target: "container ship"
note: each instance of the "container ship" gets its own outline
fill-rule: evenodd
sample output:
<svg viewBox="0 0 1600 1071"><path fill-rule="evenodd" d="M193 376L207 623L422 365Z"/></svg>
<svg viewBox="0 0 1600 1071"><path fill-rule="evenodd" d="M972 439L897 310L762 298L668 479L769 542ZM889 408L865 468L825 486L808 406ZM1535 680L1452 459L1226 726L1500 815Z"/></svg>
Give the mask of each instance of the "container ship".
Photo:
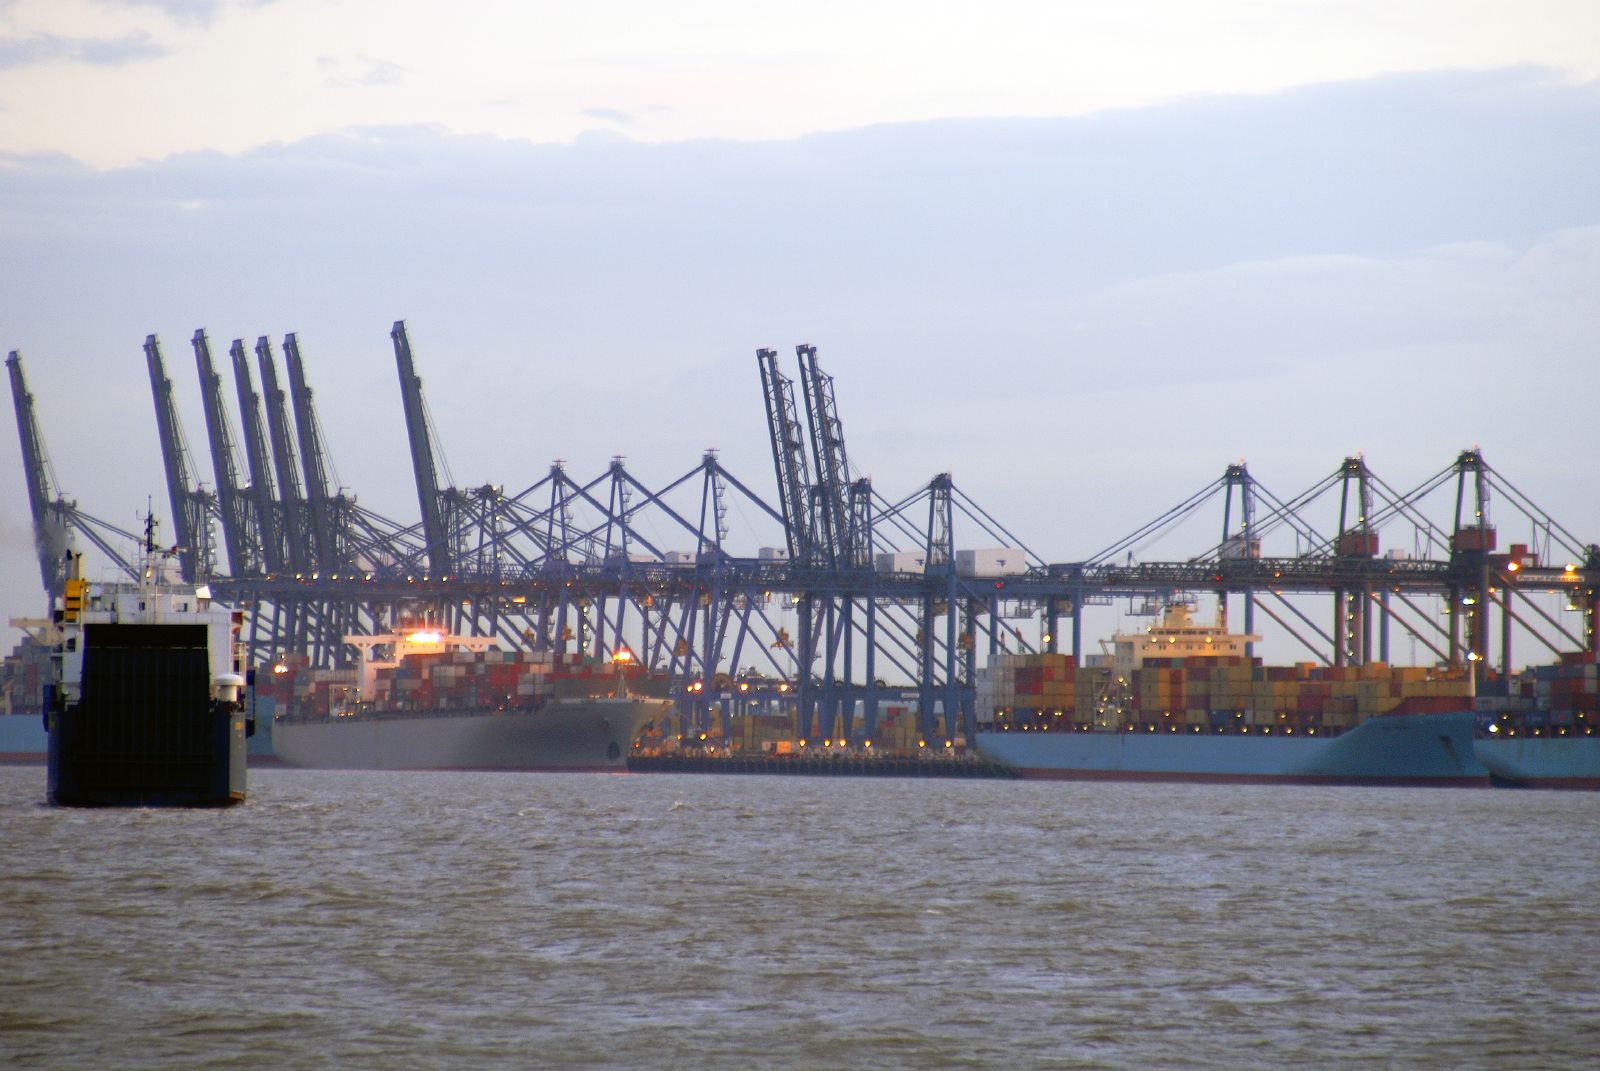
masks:
<svg viewBox="0 0 1600 1071"><path fill-rule="evenodd" d="M44 711L45 690L53 687L54 668L51 657L55 644L59 642L59 628L47 618L13 618L9 622L12 627L23 629L25 634L0 665L0 765L44 765L47 759L48 739Z"/></svg>
<svg viewBox="0 0 1600 1071"><path fill-rule="evenodd" d="M1071 656L1054 654L1002 656L979 695L979 712L989 712L974 741L982 752L1031 778L1487 786L1491 775L1475 753L1473 701L1468 681L1425 669L1369 664L1357 667L1268 667L1244 653L1256 637L1229 633L1223 620L1212 626L1193 622L1187 606L1175 605L1143 633L1116 636L1110 665L1079 668Z"/></svg>
<svg viewBox="0 0 1600 1071"><path fill-rule="evenodd" d="M272 714L273 754L285 765L314 768L419 770L426 769L579 771L624 769L628 750L646 726L669 717L676 705L665 696L667 680L651 675L621 652L610 662L563 654L499 650L492 638L447 635L435 629L420 628L344 639L362 652L359 667L340 670L309 669L299 659L283 658L258 677L254 701L258 715Z"/></svg>
<svg viewBox="0 0 1600 1071"><path fill-rule="evenodd" d="M207 588L161 583L157 567L146 567L144 583L90 585L78 575L80 557L72 555L62 597L56 599L52 681L44 697L44 723L47 729L47 795L54 804L76 806L226 806L245 800L247 719L241 697L245 682L237 639L243 615L211 601Z"/></svg>
<svg viewBox="0 0 1600 1071"><path fill-rule="evenodd" d="M1475 752L1498 786L1600 790L1600 664L1569 655L1558 664L1538 667L1479 695Z"/></svg>

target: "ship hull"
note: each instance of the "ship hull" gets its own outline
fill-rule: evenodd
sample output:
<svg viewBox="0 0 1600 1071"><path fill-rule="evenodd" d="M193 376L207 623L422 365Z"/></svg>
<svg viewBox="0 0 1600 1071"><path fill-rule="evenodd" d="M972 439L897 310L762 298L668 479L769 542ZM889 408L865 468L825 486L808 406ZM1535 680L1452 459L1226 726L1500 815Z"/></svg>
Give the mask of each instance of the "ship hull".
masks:
<svg viewBox="0 0 1600 1071"><path fill-rule="evenodd" d="M672 712L671 701L644 699L572 699L551 701L535 711L473 711L375 715L307 720L278 719L272 730L275 757L288 766L333 769L579 771L624 769L628 750L645 725Z"/></svg>
<svg viewBox="0 0 1600 1071"><path fill-rule="evenodd" d="M1489 784L1489 771L1478 761L1473 748L1473 714L1461 713L1379 716L1336 736L1102 732L978 732L976 742L980 751L1026 777L1045 779L1242 783L1361 784L1483 787Z"/></svg>
<svg viewBox="0 0 1600 1071"><path fill-rule="evenodd" d="M1522 737L1502 739L1479 738L1475 743L1476 754L1497 784L1517 787L1600 790L1600 736Z"/></svg>
<svg viewBox="0 0 1600 1071"><path fill-rule="evenodd" d="M99 621L82 626L79 648L82 654L78 702L56 704L48 716L47 793L57 805L93 807L220 807L242 802L246 794L246 717L238 703L212 698L211 626L204 622L166 623ZM224 611L218 626L225 634L230 620Z"/></svg>
<svg viewBox="0 0 1600 1071"><path fill-rule="evenodd" d="M0 715L0 765L42 765L47 761L48 736L42 715L38 713Z"/></svg>

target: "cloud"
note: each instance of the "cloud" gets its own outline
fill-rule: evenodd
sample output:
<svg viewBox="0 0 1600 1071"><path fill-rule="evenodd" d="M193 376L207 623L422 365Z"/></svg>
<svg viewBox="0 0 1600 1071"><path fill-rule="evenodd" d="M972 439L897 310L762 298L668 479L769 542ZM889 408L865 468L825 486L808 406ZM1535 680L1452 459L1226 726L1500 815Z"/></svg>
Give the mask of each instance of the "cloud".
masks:
<svg viewBox="0 0 1600 1071"><path fill-rule="evenodd" d="M591 107L583 110L581 114L587 117L631 127L636 123L635 117L627 112L619 109L604 107Z"/></svg>
<svg viewBox="0 0 1600 1071"><path fill-rule="evenodd" d="M119 66L159 58L167 54L168 50L145 32L137 31L113 38L76 38L45 34L36 34L23 37L0 38L0 70L56 63L79 63L94 66Z"/></svg>
<svg viewBox="0 0 1600 1071"><path fill-rule="evenodd" d="M324 56L317 59L318 65L326 70L338 72L351 68L350 73L334 73L325 78L325 85L336 88L361 88L400 85L404 80L407 72L403 67L391 61L359 56L349 63Z"/></svg>
<svg viewBox="0 0 1600 1071"><path fill-rule="evenodd" d="M1525 70L1385 78L1259 97L1216 98L1078 119L939 121L757 143L644 144L613 136L547 146L425 127L347 129L234 156L201 152L102 173L57 157L2 157L0 288L12 309L0 347L25 349L56 467L92 514L132 517L162 473L148 417L140 341L160 332L182 400L195 398L182 343L201 325L217 340L298 331L340 477L372 508L399 517L414 512L387 327L405 317L437 427L458 476L521 488L559 455L584 472L623 452L643 475L677 475L714 444L735 473L766 492L771 464L752 351L813 341L836 382L853 461L895 496L947 468L973 497L1051 558L1092 552L1204 484L1240 455L1275 492L1308 485L1357 448L1397 487L1443 467L1458 448L1480 441L1498 467L1586 539L1600 534L1586 396L1600 339L1600 189L1600 88ZM70 411L81 426L130 428L114 465L55 423ZM202 443L198 405L183 401L193 443ZM33 563L0 566L36 587Z"/></svg>
<svg viewBox="0 0 1600 1071"><path fill-rule="evenodd" d="M156 9L177 23L205 26L210 25L221 10L228 5L228 0L97 0L105 7L146 8ZM275 0L237 0L237 6L256 8L267 6Z"/></svg>
<svg viewBox="0 0 1600 1071"><path fill-rule="evenodd" d="M661 105L646 105L631 109L598 106L584 109L579 113L586 117L630 128L641 126L653 119L671 113L672 109Z"/></svg>

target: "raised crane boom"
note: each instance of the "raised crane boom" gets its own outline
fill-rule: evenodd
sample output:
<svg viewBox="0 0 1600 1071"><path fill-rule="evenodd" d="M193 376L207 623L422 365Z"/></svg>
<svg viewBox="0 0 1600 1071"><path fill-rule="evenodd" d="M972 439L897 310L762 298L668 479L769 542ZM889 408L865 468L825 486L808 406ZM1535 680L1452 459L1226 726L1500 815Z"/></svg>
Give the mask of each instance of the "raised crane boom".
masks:
<svg viewBox="0 0 1600 1071"><path fill-rule="evenodd" d="M812 537L807 499L809 479L804 436L797 415L792 382L777 369L776 350L762 348L757 351L782 516L791 560L802 563L812 558Z"/></svg>
<svg viewBox="0 0 1600 1071"><path fill-rule="evenodd" d="M234 339L230 351L241 417L246 457L250 473L249 495L254 509L264 568L269 572L276 573L284 569L286 562L278 516L280 510L262 416L259 395L255 392L246 349L242 339Z"/></svg>
<svg viewBox="0 0 1600 1071"><path fill-rule="evenodd" d="M816 358L816 346L803 344L796 347L816 469L819 525L818 539L824 553L832 563L838 566L857 564L855 551L850 542L849 469L841 422L838 416L832 377L823 372Z"/></svg>
<svg viewBox="0 0 1600 1071"><path fill-rule="evenodd" d="M260 550L256 543L256 528L251 501L240 485L233 432L223 403L221 378L215 369L204 329L197 329L192 339L212 460L230 575L238 577L260 573Z"/></svg>
<svg viewBox="0 0 1600 1071"><path fill-rule="evenodd" d="M205 496L190 482L188 451L173 399L172 384L165 372L157 335L149 334L144 344L168 489L182 577L188 583L196 583L208 570L207 554Z"/></svg>
<svg viewBox="0 0 1600 1071"><path fill-rule="evenodd" d="M65 575L65 557L68 547L68 531L61 505L52 493L49 461L33 407L33 397L27 389L19 353L11 350L6 361L15 409L36 548L44 587L52 599L61 592Z"/></svg>
<svg viewBox="0 0 1600 1071"><path fill-rule="evenodd" d="M269 339L264 335L257 340L256 353L260 370L272 451L281 497L283 524L289 566L298 574L310 571L314 555L314 544L305 516L305 505L292 426L289 418L285 392L281 389Z"/></svg>
<svg viewBox="0 0 1600 1071"><path fill-rule="evenodd" d="M336 570L341 566L335 508L330 490L320 424L315 414L312 392L306 382L296 335L290 332L284 339L285 359L305 481L306 498L309 504L317 567L324 570Z"/></svg>
<svg viewBox="0 0 1600 1071"><path fill-rule="evenodd" d="M395 354L430 571L435 576L447 576L453 571L443 509L441 503L432 446L421 389L421 381L416 372L404 321L394 321L391 333Z"/></svg>

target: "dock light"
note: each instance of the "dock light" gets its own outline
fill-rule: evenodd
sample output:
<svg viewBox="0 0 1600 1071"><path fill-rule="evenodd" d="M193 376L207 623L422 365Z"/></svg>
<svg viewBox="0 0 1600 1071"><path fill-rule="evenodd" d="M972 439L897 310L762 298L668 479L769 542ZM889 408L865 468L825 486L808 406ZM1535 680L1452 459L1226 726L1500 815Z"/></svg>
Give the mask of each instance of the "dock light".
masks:
<svg viewBox="0 0 1600 1071"><path fill-rule="evenodd" d="M707 739L707 734L703 732L699 734L699 740L703 742Z"/></svg>
<svg viewBox="0 0 1600 1071"><path fill-rule="evenodd" d="M1500 728L1498 723L1491 723L1488 727L1488 732L1492 734L1497 734Z"/></svg>
<svg viewBox="0 0 1600 1071"><path fill-rule="evenodd" d="M926 747L926 741L919 739L917 745L919 749Z"/></svg>
<svg viewBox="0 0 1600 1071"><path fill-rule="evenodd" d="M633 656L630 650L625 647L620 647L613 653L613 662L625 664L633 661Z"/></svg>
<svg viewBox="0 0 1600 1071"><path fill-rule="evenodd" d="M408 634L405 638L408 642L416 644L439 644L443 638L442 634L435 630L421 630Z"/></svg>
<svg viewBox="0 0 1600 1071"><path fill-rule="evenodd" d="M1052 642L1054 637L1051 633L1047 632L1042 635L1042 642L1047 644Z"/></svg>
<svg viewBox="0 0 1600 1071"><path fill-rule="evenodd" d="M272 668L272 672L276 675L282 675L288 673L288 666L282 663L275 663Z"/></svg>
<svg viewBox="0 0 1600 1071"><path fill-rule="evenodd" d="M803 738L798 741L798 746L801 748L806 748L808 741Z"/></svg>
<svg viewBox="0 0 1600 1071"><path fill-rule="evenodd" d="M833 743L831 739L825 739L824 744L825 748L831 748Z"/></svg>
<svg viewBox="0 0 1600 1071"><path fill-rule="evenodd" d="M1507 572L1511 572L1513 573L1519 570L1520 566L1518 562L1512 560L1507 563Z"/></svg>
<svg viewBox="0 0 1600 1071"><path fill-rule="evenodd" d="M953 749L953 741L947 739L944 743L944 747L947 749Z"/></svg>
<svg viewBox="0 0 1600 1071"><path fill-rule="evenodd" d="M741 681L739 684L739 692L747 692L749 689L749 683L746 681Z"/></svg>
<svg viewBox="0 0 1600 1071"><path fill-rule="evenodd" d="M789 685L786 683L780 683L778 686L778 691L781 693L786 693L789 689Z"/></svg>
<svg viewBox="0 0 1600 1071"><path fill-rule="evenodd" d="M866 749L870 749L872 746L872 742L869 738L863 742L863 747Z"/></svg>

